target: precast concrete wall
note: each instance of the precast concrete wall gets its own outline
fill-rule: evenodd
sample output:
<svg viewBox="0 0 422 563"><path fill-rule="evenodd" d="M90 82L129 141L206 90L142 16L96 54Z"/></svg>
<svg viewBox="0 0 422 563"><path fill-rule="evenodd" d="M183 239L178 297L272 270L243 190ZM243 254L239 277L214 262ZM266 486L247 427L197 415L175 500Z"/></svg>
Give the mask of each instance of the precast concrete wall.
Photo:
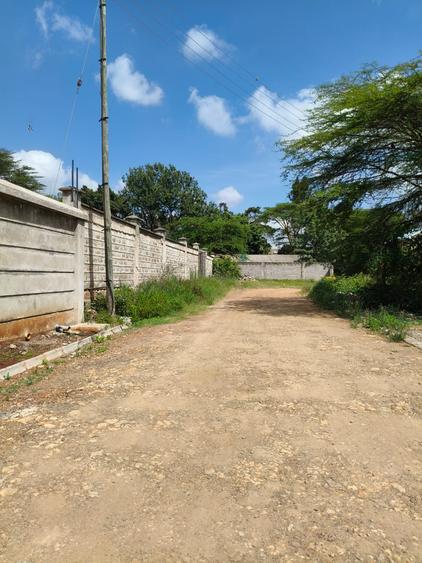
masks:
<svg viewBox="0 0 422 563"><path fill-rule="evenodd" d="M240 259L239 264L242 275L257 279L295 279L318 280L332 273L331 266L318 263L307 264L301 261L299 255L249 255Z"/></svg>
<svg viewBox="0 0 422 563"><path fill-rule="evenodd" d="M0 179L0 338L25 335L42 331L58 324L82 322L84 301L83 272L84 223L88 215L83 211L20 187Z"/></svg>
<svg viewBox="0 0 422 563"><path fill-rule="evenodd" d="M128 285L135 286L144 281L172 275L182 279L187 279L199 275L208 276L212 275L212 258L207 255L206 251L188 246L186 240L175 241L166 238L165 231L155 232L140 228L139 219L133 217L126 220L112 218L113 268L114 282L115 286ZM81 207L87 211L88 220L85 226L85 289L91 292L105 289L105 266L103 212L85 206ZM200 259L201 254L205 255L208 266L200 271Z"/></svg>
<svg viewBox="0 0 422 563"><path fill-rule="evenodd" d="M96 291L105 289L105 266L103 214L99 211L85 206L73 207L70 188L62 188L63 202L35 193L0 179L0 339L48 330L58 324L71 324L83 321L84 297L94 296ZM116 218L112 218L113 272L115 286L136 286L141 282L169 275L185 279L195 276L212 276L212 258L197 245L188 246L186 239L175 241L167 239L163 228L154 232L141 228L138 217L131 217L124 221Z"/></svg>

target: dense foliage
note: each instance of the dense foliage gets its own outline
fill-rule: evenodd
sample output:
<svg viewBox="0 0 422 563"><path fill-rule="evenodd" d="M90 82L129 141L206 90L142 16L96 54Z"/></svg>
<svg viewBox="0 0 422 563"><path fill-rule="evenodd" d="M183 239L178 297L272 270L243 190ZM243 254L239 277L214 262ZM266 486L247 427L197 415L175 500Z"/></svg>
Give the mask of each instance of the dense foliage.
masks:
<svg viewBox="0 0 422 563"><path fill-rule="evenodd" d="M310 112L307 134L298 139L280 142L284 157L286 175L295 178L289 202L265 211L268 218L278 223L281 246L293 252L300 252L306 258L333 264L337 274L353 275L362 272L371 276L384 302L416 311L422 310L422 134L422 84L421 57L413 61L390 68L374 65L317 89L316 107Z"/></svg>
<svg viewBox="0 0 422 563"><path fill-rule="evenodd" d="M137 288L123 287L115 289L116 314L123 317L130 317L134 323L153 318L166 317L182 311L189 306L210 305L225 294L233 286L233 280L218 278L195 278L188 280L180 280L173 277L141 283ZM99 294L92 304L93 308L101 313L106 310L105 295Z"/></svg>
<svg viewBox="0 0 422 563"><path fill-rule="evenodd" d="M385 306L386 297L382 290L370 276L359 274L351 277L325 278L314 284L309 293L312 300L321 307L332 310L341 315L352 319L355 325L360 325L373 331L378 332L388 337L392 340L403 340L407 329L416 319L398 310Z"/></svg>
<svg viewBox="0 0 422 563"><path fill-rule="evenodd" d="M154 229L160 226L170 228L173 223L182 217L196 217L205 216L216 210L216 205L208 202L206 194L199 186L197 180L187 172L178 170L172 165L167 165L156 163L135 168L131 168L124 178L125 186L121 194L133 212L141 218L148 229Z"/></svg>
<svg viewBox="0 0 422 563"><path fill-rule="evenodd" d="M39 192L44 188L35 172L30 166L22 165L15 161L11 152L5 149L0 149L0 177L17 185L28 189L32 191Z"/></svg>
<svg viewBox="0 0 422 563"><path fill-rule="evenodd" d="M241 277L241 271L237 261L229 256L224 256L220 257L214 258L213 263L213 275L218 277L225 278L230 278L237 279Z"/></svg>
<svg viewBox="0 0 422 563"><path fill-rule="evenodd" d="M110 206L112 215L122 219L131 214L131 209L126 200L121 193L110 189ZM82 203L99 210L103 212L103 189L100 185L97 190L94 190L85 186L83 186L80 191Z"/></svg>

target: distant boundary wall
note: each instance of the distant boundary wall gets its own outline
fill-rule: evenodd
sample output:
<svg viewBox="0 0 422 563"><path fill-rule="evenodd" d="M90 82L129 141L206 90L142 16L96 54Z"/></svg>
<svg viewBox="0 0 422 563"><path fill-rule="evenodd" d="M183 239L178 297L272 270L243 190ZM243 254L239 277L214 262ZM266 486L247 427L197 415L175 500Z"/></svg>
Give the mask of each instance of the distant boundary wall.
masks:
<svg viewBox="0 0 422 563"><path fill-rule="evenodd" d="M291 279L318 280L332 273L332 266L326 265L319 263L312 263L308 264L301 261L299 255L247 255L240 260L239 263L242 275L257 279Z"/></svg>
<svg viewBox="0 0 422 563"><path fill-rule="evenodd" d="M158 229L154 232L144 229L140 225L140 220L135 215L123 220L112 218L113 270L115 286L127 285L136 286L143 281L155 279L164 275L173 275L181 279L187 279L198 276L212 276L212 259L205 250L201 250L198 245L188 246L186 238L175 241L168 239L164 229ZM85 268L84 287L88 292L105 289L104 229L102 212L82 205L82 209L87 212L88 220L85 224L85 234L84 257Z"/></svg>
<svg viewBox="0 0 422 563"><path fill-rule="evenodd" d="M61 324L79 323L83 320L84 300L94 296L95 292L105 288L105 271L103 225L103 213L85 206L73 207L70 188L62 188L63 203L0 179L0 339L40 332ZM144 281L167 275L174 275L182 279L187 279L192 276L210 276L212 272L212 258L196 244L190 247L185 239L175 241L167 239L163 228L153 232L141 228L139 219L133 216L124 221L112 218L113 264L114 282L116 286L126 285L135 286Z"/></svg>

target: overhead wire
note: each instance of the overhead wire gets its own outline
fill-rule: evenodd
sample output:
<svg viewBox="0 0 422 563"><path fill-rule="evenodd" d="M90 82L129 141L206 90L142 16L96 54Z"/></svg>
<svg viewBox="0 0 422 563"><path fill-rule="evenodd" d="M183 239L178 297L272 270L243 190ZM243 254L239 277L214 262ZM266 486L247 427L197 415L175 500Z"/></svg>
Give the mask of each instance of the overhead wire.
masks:
<svg viewBox="0 0 422 563"><path fill-rule="evenodd" d="M237 72L236 65L246 75L249 77L248 82L255 85L258 81L266 90L261 93L273 103L274 101L271 95L266 92L271 92L271 89L243 65L235 60L229 53L224 50L206 33L198 26L194 29L197 33L204 37L221 56L220 62L232 70L241 78L246 81L238 71ZM280 96L279 103L290 106L296 113L290 110L287 107L283 108L296 118L303 121L307 118L303 111L288 100L281 97ZM198 45L202 49L212 55L213 53L207 50L194 39L186 33L178 29L178 32L183 34L187 39L188 37ZM167 5L168 3L175 14L177 11L176 7L171 4L171 0L167 0ZM227 58L231 61L234 68L230 67ZM163 15L163 10L160 10ZM155 0L149 0L152 2Z"/></svg>
<svg viewBox="0 0 422 563"><path fill-rule="evenodd" d="M64 137L64 140L61 153L63 157L67 151L68 144L78 99L78 95L83 82L83 78L85 73L89 53L92 42L92 35L95 26L99 8L97 0L95 0L96 5L90 29L91 32L88 37L84 55L82 62L81 69L76 85L76 88L73 97L70 111ZM58 166L54 184L54 192L56 192L59 177L64 160L59 158L59 164Z"/></svg>
<svg viewBox="0 0 422 563"><path fill-rule="evenodd" d="M238 84L229 76L228 76L219 68L206 57L188 44L186 40L190 39L203 51L208 54L213 54L205 48L197 41L180 30L179 29L177 34L171 27L159 20L155 15L150 16L160 25L169 29L183 47L187 48L197 57L198 57L216 71L237 88L243 94L235 94L243 98L247 97L246 102L256 108L256 103L260 104L271 111L279 120L283 119L292 125L296 131L299 130L297 123L293 123L290 119L285 116L281 117L276 110L261 100L254 98L254 102L252 105L250 93L243 89L243 87ZM178 33L184 36L181 40ZM138 5L137 0L132 1Z"/></svg>
<svg viewBox="0 0 422 563"><path fill-rule="evenodd" d="M273 115L267 113L248 98L236 91L227 84L223 82L213 74L211 74L203 65L196 65L200 70L233 94L238 97L245 100L249 105L270 119L276 122L291 133L295 133L299 130L296 124L292 124L293 128L289 126L284 122ZM137 14L139 6L136 2L137 13L135 13L123 4L123 0L115 0L124 10L128 12L131 17L134 18L151 33L155 35L161 40L170 45L173 45L167 35L164 36L146 22L145 16L142 18ZM221 70L210 64L206 58L191 47L187 46L197 57L206 63L214 70L215 70L227 80L232 83L238 88L240 87L231 79L224 74ZM176 36L177 41L184 44L180 38L172 30L172 34ZM195 65L196 60L187 59L189 63ZM163 27L169 27L159 22L157 22ZM157 18L153 18L157 21Z"/></svg>

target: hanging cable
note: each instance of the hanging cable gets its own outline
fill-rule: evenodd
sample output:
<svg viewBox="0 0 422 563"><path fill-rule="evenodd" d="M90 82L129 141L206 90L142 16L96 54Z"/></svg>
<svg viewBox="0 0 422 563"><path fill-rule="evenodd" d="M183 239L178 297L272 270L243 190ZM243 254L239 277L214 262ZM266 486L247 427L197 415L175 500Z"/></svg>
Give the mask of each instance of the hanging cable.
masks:
<svg viewBox="0 0 422 563"><path fill-rule="evenodd" d="M249 106L253 107L262 114L282 126L293 134L300 130L297 125L292 123L293 127L291 127L281 120L266 112L249 98L247 98L220 80L214 75L209 72L206 68L197 65L199 69L234 95L246 101ZM145 20L141 18L121 3L120 0L114 0L133 18L134 18L151 33L155 35L164 42L172 46L172 42L169 40L168 35L164 36L148 24ZM220 74L227 80L233 83L238 89L239 86L212 64L211 66L208 61L194 49L189 46L187 47L197 56ZM172 34L176 36L177 42L182 43L182 42L173 31ZM188 62L195 65L195 61L188 59ZM271 111L276 115L278 114L271 107ZM162 23L160 27L165 27ZM283 136L290 136L286 134L286 135L280 134Z"/></svg>
<svg viewBox="0 0 422 563"><path fill-rule="evenodd" d="M95 9L91 27L91 33L88 39L81 67L81 70L76 85L76 89L74 93L70 112L65 133L64 140L61 153L64 157L67 149L70 133L76 109L79 91L83 83L83 79L87 63L89 51L92 43L91 37L95 26L98 13L98 7L97 0L95 0L96 4L96 8ZM60 173L62 168L63 160L59 158L59 163L54 184L54 192L56 192Z"/></svg>
<svg viewBox="0 0 422 563"><path fill-rule="evenodd" d="M156 17L152 15L151 17L162 27L167 28L176 38L180 45L188 49L197 57L207 64L237 88L242 93L237 95L244 99L246 98L247 103L251 106L250 93L237 84L231 77L226 75L222 70L213 63L211 63L209 59L185 42L188 38L187 34L180 31L184 38L182 40L179 36L171 27L164 23ZM293 122L285 116L280 116L275 109L264 102L265 101L254 99L253 108L258 103L270 111L280 119L283 119L291 125L297 130L298 128L298 124ZM203 51L206 53L211 54L211 52L203 47L199 42L192 38L190 39ZM132 1L138 5L137 0Z"/></svg>
<svg viewBox="0 0 422 563"><path fill-rule="evenodd" d="M257 81L267 90L261 92L271 103L275 103L273 99L267 92L267 91L271 92L271 89L261 81L258 77L248 70L245 66L240 63L236 62L232 56L221 48L208 34L204 33L199 26L195 28L198 33L205 38L220 55L220 62L236 73L241 79L246 81L238 71L237 72L236 66L239 68L249 77L247 81L255 86ZM287 108L283 108L297 119L304 121L306 120L306 115L302 110L284 98L280 98L279 103L290 106L295 112L295 113ZM213 53L200 44L193 38L186 33L177 28L176 28L178 32L198 45L199 47L210 55L213 55ZM167 2L171 7L174 13L177 13L177 9L171 4L171 0L167 0ZM233 64L234 69L229 64L226 60L228 58ZM162 14L164 14L163 10L160 10Z"/></svg>

